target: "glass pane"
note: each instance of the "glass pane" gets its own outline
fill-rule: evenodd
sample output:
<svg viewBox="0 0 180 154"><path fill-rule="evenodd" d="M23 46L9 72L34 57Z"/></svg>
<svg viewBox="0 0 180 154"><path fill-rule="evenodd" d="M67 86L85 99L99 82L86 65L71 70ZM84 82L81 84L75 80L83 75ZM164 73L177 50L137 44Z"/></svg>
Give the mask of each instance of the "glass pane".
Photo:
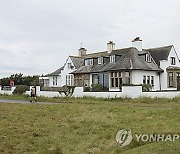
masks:
<svg viewBox="0 0 180 154"><path fill-rule="evenodd" d="M115 87L118 87L118 78L115 78Z"/></svg>

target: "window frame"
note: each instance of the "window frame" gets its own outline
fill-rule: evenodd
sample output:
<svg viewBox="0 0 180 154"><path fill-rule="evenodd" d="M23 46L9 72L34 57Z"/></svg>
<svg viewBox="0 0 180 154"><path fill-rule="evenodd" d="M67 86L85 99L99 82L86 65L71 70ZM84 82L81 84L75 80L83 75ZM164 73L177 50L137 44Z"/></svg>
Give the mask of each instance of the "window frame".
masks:
<svg viewBox="0 0 180 154"><path fill-rule="evenodd" d="M115 63L116 61L116 55L110 55L110 63Z"/></svg>
<svg viewBox="0 0 180 154"><path fill-rule="evenodd" d="M85 66L89 66L93 65L94 61L92 57L91 59L85 59L85 63L84 61L85 65Z"/></svg>
<svg viewBox="0 0 180 154"><path fill-rule="evenodd" d="M98 64L103 64L104 62L104 58L102 57L98 57Z"/></svg>
<svg viewBox="0 0 180 154"><path fill-rule="evenodd" d="M168 72L168 87L174 87L174 72ZM172 76L169 75L172 74Z"/></svg>
<svg viewBox="0 0 180 154"><path fill-rule="evenodd" d="M171 65L176 65L176 58L174 57L170 57L171 59Z"/></svg>

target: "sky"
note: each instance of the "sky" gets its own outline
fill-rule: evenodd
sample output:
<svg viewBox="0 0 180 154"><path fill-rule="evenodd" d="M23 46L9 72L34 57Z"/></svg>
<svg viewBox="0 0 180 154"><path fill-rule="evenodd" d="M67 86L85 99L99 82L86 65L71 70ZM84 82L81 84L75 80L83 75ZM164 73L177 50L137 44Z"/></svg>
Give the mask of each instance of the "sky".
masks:
<svg viewBox="0 0 180 154"><path fill-rule="evenodd" d="M143 41L143 48L147 48L158 47L166 45L173 45L180 56L180 0L0 0L0 78L9 76L15 73L22 73L25 75L37 75L46 74L54 71L62 66L69 55L78 55L78 49L82 46L86 48L88 53L107 50L107 42L111 41L115 42L117 48L129 47L132 45L131 41L136 37L140 37Z"/></svg>

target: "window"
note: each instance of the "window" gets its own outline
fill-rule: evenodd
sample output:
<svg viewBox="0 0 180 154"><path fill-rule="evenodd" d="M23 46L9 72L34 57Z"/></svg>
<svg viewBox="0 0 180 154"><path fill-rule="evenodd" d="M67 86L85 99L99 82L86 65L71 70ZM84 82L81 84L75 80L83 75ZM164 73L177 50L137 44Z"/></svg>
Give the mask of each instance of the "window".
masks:
<svg viewBox="0 0 180 154"><path fill-rule="evenodd" d="M116 62L116 56L115 55L111 55L110 58L110 63L112 63Z"/></svg>
<svg viewBox="0 0 180 154"><path fill-rule="evenodd" d="M154 86L154 76L145 76L144 74L143 79L143 84L152 84L150 85Z"/></svg>
<svg viewBox="0 0 180 154"><path fill-rule="evenodd" d="M152 58L150 54L146 54L146 58L145 61L150 62L152 61Z"/></svg>
<svg viewBox="0 0 180 154"><path fill-rule="evenodd" d="M73 85L73 78L74 80L73 75L66 75L66 85L71 86Z"/></svg>
<svg viewBox="0 0 180 154"><path fill-rule="evenodd" d="M86 59L85 62L85 66L93 65L93 59Z"/></svg>
<svg viewBox="0 0 180 154"><path fill-rule="evenodd" d="M154 86L154 76L151 76L151 85Z"/></svg>
<svg viewBox="0 0 180 154"><path fill-rule="evenodd" d="M92 77L92 82L95 84L99 84L99 75L97 74L93 74Z"/></svg>
<svg viewBox="0 0 180 154"><path fill-rule="evenodd" d="M79 75L80 74L76 74L74 77L74 85L78 87L82 87L83 85L83 78L81 74Z"/></svg>
<svg viewBox="0 0 180 154"><path fill-rule="evenodd" d="M176 64L175 57L171 57L171 65L175 65Z"/></svg>
<svg viewBox="0 0 180 154"><path fill-rule="evenodd" d="M98 64L103 64L103 57L99 57L98 60Z"/></svg>
<svg viewBox="0 0 180 154"><path fill-rule="evenodd" d="M72 64L70 63L68 63L68 69L71 69L72 68Z"/></svg>
<svg viewBox="0 0 180 154"><path fill-rule="evenodd" d="M146 84L146 76L143 76L143 84Z"/></svg>
<svg viewBox="0 0 180 154"><path fill-rule="evenodd" d="M169 86L170 87L174 87L174 83L173 72L169 72L168 74Z"/></svg>
<svg viewBox="0 0 180 154"><path fill-rule="evenodd" d="M150 76L147 76L147 84L150 84Z"/></svg>
<svg viewBox="0 0 180 154"><path fill-rule="evenodd" d="M130 72L125 72L125 84L130 84Z"/></svg>
<svg viewBox="0 0 180 154"><path fill-rule="evenodd" d="M115 87L116 88L120 87L120 86L122 83L122 72L111 72L111 76L110 74L111 78L111 87Z"/></svg>
<svg viewBox="0 0 180 154"><path fill-rule="evenodd" d="M53 76L53 85L56 86L57 86L57 76Z"/></svg>

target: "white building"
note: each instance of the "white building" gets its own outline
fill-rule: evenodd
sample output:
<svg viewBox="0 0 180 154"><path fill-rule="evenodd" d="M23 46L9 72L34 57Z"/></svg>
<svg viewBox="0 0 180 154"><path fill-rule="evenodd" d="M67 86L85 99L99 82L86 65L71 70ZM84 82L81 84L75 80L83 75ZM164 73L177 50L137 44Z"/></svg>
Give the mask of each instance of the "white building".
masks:
<svg viewBox="0 0 180 154"><path fill-rule="evenodd" d="M69 56L64 65L64 66L51 73L48 74L44 77L40 77L40 79L39 77L41 84L42 82L45 87L61 87L65 85L69 85L70 86L74 85L74 75L69 73L74 71L81 66L83 66L84 60L82 57L76 56Z"/></svg>
<svg viewBox="0 0 180 154"><path fill-rule="evenodd" d="M165 46L157 48L145 49L142 48L142 40L138 37L132 41L132 47L120 49L115 49L115 45L111 40L107 45L107 51L96 53L90 55L86 55L85 60L84 66L79 67L75 72L73 72L75 80L75 86L90 86L90 88L92 84L98 84L104 87L110 91L120 91L121 85L134 85L147 84L152 86L152 90L156 91L159 90L180 90L180 64L178 56L175 50L174 46L170 45L171 46Z"/></svg>
<svg viewBox="0 0 180 154"><path fill-rule="evenodd" d="M93 53L88 55L85 48L79 48L79 56L69 56L64 66L54 72L49 74L45 77L41 78L41 80L43 79L44 86L55 87L60 87L66 85L74 85L78 87L91 87L93 83L100 85L105 89L109 91L120 91L121 85L133 85L148 84L152 86L154 91L161 90L180 90L180 62L176 51L173 45L165 46L157 48L143 49L142 46L142 40L138 37L132 41L132 47L120 49L115 49L115 44L111 40L107 45L107 51Z"/></svg>

